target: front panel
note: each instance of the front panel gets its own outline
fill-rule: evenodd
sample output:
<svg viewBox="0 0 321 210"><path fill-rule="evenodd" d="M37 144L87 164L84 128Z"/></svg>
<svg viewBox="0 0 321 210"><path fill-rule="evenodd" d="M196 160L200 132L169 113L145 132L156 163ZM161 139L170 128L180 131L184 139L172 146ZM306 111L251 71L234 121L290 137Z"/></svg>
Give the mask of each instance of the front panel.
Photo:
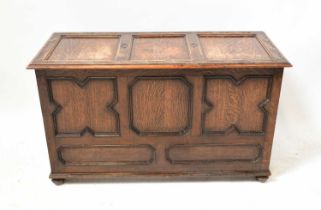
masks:
<svg viewBox="0 0 321 210"><path fill-rule="evenodd" d="M139 173L144 175L155 174L181 174L206 173L211 174L229 172L235 172L268 171L273 134L282 75L282 69L262 69L258 71L254 69L242 70L230 70L200 71L176 70L171 72L158 70L143 71L138 70L128 74L124 71L36 71L50 157L53 174L92 173Z"/></svg>

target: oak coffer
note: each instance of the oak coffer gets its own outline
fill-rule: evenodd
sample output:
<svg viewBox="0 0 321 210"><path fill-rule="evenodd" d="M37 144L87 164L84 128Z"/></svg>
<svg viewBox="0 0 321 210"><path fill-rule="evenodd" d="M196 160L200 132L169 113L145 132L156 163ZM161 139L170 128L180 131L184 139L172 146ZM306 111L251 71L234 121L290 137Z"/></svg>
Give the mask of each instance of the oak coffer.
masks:
<svg viewBox="0 0 321 210"><path fill-rule="evenodd" d="M35 69L37 80L51 166L51 179L56 183L62 183L67 179L145 180L153 180L210 179L214 177L252 177L262 181L266 180L270 174L269 165L282 78L283 68L292 66L271 42L263 32L211 32L139 33L55 33L29 65L28 69Z"/></svg>

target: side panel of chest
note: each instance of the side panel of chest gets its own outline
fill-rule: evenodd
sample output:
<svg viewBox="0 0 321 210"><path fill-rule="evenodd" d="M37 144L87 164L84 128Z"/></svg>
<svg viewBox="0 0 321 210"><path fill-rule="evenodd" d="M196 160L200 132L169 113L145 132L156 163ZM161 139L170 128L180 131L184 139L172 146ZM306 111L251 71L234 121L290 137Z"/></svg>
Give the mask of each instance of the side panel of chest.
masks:
<svg viewBox="0 0 321 210"><path fill-rule="evenodd" d="M171 72L158 70L123 72L112 71L36 71L39 90L53 175L59 176L81 174L103 174L107 176L140 174L144 176L189 175L197 174L210 175L264 172L268 173L269 161L282 76L282 69L250 70L220 70L212 71L200 70L196 73L186 70L175 70Z"/></svg>

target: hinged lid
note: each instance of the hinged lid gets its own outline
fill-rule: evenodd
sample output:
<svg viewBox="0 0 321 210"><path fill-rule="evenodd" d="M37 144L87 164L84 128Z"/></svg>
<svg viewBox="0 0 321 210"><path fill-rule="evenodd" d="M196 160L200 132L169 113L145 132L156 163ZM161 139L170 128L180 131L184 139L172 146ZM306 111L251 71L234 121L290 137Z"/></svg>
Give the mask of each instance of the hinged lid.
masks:
<svg viewBox="0 0 321 210"><path fill-rule="evenodd" d="M84 69L88 70L93 69L172 69L182 68L186 69L209 68L215 69L220 68L249 68L253 67L268 68L274 68L291 67L291 65L270 41L264 32L202 32L148 33L54 33L39 53L29 65L27 69Z"/></svg>

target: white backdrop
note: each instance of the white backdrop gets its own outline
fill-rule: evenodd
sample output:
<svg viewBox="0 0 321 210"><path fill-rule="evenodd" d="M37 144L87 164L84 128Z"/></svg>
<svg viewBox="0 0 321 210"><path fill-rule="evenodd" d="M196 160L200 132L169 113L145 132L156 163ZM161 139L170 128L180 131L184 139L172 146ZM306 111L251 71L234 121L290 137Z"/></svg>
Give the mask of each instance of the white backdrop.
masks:
<svg viewBox="0 0 321 210"><path fill-rule="evenodd" d="M233 1L229 0L219 1L209 0L185 1L163 0L106 1L92 0L88 1L46 0L0 0L0 129L0 210L19 209L124 209L224 209L321 209L321 134L320 130L321 120L320 102L321 82L321 6L319 0L270 0L266 1L252 0ZM188 31L190 30L223 31L234 30L263 30L267 34L295 67L285 70L272 156L271 169L273 174L266 184L251 181L233 182L224 181L216 182L163 183L111 183L68 184L58 187L54 186L47 177L50 170L35 77L33 71L26 71L25 67L53 32L64 31Z"/></svg>

